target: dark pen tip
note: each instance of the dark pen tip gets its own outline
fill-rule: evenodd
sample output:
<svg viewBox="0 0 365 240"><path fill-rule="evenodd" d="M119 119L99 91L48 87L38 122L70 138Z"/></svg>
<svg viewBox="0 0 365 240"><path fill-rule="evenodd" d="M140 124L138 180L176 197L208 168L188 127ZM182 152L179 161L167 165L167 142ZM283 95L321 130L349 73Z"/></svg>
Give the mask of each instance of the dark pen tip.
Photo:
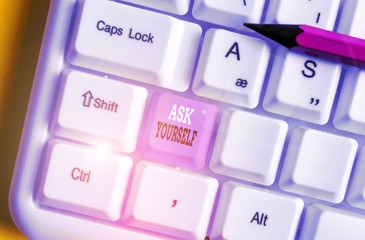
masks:
<svg viewBox="0 0 365 240"><path fill-rule="evenodd" d="M245 23L243 23L243 25L251 29L256 31L260 25L260 24Z"/></svg>

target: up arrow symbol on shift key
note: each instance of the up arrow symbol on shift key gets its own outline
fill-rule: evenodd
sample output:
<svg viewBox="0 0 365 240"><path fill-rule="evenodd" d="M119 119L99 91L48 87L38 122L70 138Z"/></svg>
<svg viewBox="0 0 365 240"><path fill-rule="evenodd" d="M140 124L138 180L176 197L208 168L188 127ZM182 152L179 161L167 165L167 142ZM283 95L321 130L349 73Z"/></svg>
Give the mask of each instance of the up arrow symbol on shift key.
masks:
<svg viewBox="0 0 365 240"><path fill-rule="evenodd" d="M85 93L82 95L84 97L83 106L88 107L90 107L91 101L94 97L93 96L91 92L92 91L89 91Z"/></svg>

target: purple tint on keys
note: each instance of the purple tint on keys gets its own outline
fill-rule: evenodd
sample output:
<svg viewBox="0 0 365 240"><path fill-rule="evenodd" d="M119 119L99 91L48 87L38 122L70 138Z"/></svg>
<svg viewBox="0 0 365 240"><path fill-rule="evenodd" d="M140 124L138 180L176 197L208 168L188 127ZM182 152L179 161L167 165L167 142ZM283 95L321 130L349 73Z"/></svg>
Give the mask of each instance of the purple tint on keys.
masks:
<svg viewBox="0 0 365 240"><path fill-rule="evenodd" d="M147 120L142 138L141 152L147 157L171 163L178 166L186 166L199 169L204 167L206 161L208 149L210 144L214 126L217 113L217 107L211 104L206 103L185 98L169 94L160 93L156 93L152 98Z"/></svg>

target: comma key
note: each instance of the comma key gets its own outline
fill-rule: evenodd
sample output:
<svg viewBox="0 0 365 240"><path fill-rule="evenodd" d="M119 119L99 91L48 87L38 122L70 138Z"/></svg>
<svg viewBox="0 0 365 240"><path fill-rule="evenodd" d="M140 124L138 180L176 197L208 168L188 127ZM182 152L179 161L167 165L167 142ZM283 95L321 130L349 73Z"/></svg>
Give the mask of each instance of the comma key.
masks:
<svg viewBox="0 0 365 240"><path fill-rule="evenodd" d="M134 175L130 193L126 207L125 216L127 224L152 231L159 232L178 237L179 239L202 240L206 235L211 214L218 186L218 181L214 178L184 171L178 169L150 163L150 162L138 162Z"/></svg>

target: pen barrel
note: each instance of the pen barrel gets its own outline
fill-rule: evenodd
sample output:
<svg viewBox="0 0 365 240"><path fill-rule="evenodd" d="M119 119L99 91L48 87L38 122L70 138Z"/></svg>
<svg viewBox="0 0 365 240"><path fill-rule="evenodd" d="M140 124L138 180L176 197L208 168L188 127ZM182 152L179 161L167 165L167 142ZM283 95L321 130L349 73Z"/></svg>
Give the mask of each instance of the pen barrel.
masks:
<svg viewBox="0 0 365 240"><path fill-rule="evenodd" d="M344 58L346 58L350 61L355 62L359 61L361 62L365 62L365 40L357 38L342 34L320 29L306 25L300 25L300 27L304 32L298 35L296 39L297 42L300 47L308 48L323 52Z"/></svg>

